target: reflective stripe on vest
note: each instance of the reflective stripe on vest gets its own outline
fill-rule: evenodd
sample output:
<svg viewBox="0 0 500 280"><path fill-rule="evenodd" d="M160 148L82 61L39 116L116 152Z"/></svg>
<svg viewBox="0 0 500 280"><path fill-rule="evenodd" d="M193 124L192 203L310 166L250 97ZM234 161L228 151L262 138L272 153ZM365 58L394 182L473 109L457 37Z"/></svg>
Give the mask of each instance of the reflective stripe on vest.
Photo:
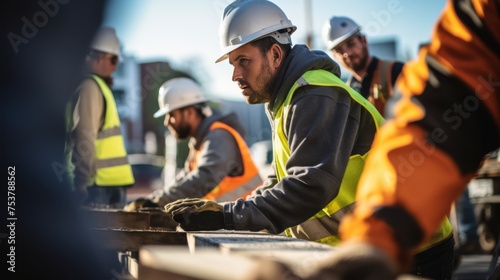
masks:
<svg viewBox="0 0 500 280"><path fill-rule="evenodd" d="M338 195L326 206L322 210L300 225L286 229L285 233L289 236L315 241L332 245L337 244L339 240L338 229L341 219L354 208L355 196L358 182L365 163L366 154L362 155L357 154L351 156L342 179ZM340 87L346 90L354 100L370 112L378 129L384 120L374 107L362 96L351 88L346 86L340 79L328 71L322 70L307 71L301 78L299 78L290 90L286 99L277 112L274 121L275 132L273 144L274 154L274 159L278 181L287 176L286 169L286 164L290 156L290 150L288 144L288 140L284 132L284 125L293 95L297 88L308 85Z"/></svg>
<svg viewBox="0 0 500 280"><path fill-rule="evenodd" d="M221 122L215 122L210 126L210 130L223 129L229 132L236 141L240 152L243 164L243 174L239 176L227 176L210 192L202 198L213 200L219 202L235 200L239 198L244 198L248 195L255 189L262 184L262 180L255 164L252 158L250 151L242 137L231 127ZM199 157L200 151L196 151L195 155L191 158L189 166L191 170L195 169L197 166L197 161Z"/></svg>
<svg viewBox="0 0 500 280"><path fill-rule="evenodd" d="M131 166L128 162L127 155L120 127L120 122L115 101L112 93L109 87L100 77L93 75L92 77L97 83L105 99L105 113L103 126L99 132L95 143L96 173L95 178L90 179L87 185L108 186L126 186L134 184L134 179Z"/></svg>

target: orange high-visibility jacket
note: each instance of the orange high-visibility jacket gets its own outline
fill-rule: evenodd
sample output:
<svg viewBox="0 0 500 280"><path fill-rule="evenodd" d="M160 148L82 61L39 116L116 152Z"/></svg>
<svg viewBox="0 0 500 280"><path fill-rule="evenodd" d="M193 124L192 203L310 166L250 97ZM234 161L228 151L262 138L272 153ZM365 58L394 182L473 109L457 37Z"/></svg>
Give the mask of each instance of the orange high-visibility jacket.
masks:
<svg viewBox="0 0 500 280"><path fill-rule="evenodd" d="M229 126L221 122L215 122L210 126L210 130L219 129L224 129L230 133L236 141L240 151L243 164L243 174L239 176L227 176L213 189L202 198L217 201L232 201L240 198L244 198L249 194L257 187L261 185L262 181L257 167L253 161L250 151L244 140L239 133ZM189 169L192 170L197 167L197 161L200 151L195 152L190 154L189 163Z"/></svg>
<svg viewBox="0 0 500 280"><path fill-rule="evenodd" d="M435 27L430 45L422 49L417 60L406 64L397 82L394 94L385 112L389 112L389 119L378 132L358 187L357 206L352 215L344 219L340 229L344 241L364 241L384 249L402 267L406 267L412 250L431 238L433 234L450 210L451 206L475 174L484 155L500 146L500 27L500 0L473 0L468 1L449 1Z"/></svg>

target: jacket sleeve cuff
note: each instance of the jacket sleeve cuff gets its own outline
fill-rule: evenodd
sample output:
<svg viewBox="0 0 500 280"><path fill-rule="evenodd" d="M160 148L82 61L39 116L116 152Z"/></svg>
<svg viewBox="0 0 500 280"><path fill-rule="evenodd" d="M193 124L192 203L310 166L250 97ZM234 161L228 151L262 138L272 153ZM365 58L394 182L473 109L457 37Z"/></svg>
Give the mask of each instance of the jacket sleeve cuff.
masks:
<svg viewBox="0 0 500 280"><path fill-rule="evenodd" d="M228 202L223 204L223 208L224 224L224 228L228 230L234 230L234 226L232 216L233 216L232 212L233 204L232 202Z"/></svg>

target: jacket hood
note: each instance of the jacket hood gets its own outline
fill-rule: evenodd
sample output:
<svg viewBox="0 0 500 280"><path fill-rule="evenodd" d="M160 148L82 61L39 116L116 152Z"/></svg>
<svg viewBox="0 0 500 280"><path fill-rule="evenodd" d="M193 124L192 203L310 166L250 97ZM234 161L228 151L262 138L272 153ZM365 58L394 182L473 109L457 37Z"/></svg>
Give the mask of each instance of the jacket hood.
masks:
<svg viewBox="0 0 500 280"><path fill-rule="evenodd" d="M200 125L196 134L196 138L191 138L190 143L198 149L205 136L208 132L210 127L214 122L219 121L229 126L234 129L240 134L243 139L246 134L246 130L239 120L237 115L233 112L222 116L219 112L215 112L210 116L205 118Z"/></svg>
<svg viewBox="0 0 500 280"><path fill-rule="evenodd" d="M228 125L234 129L244 138L246 134L246 131L244 127L239 120L237 114L233 112L232 112L228 114L220 117L220 118L216 120L219 121L223 123Z"/></svg>
<svg viewBox="0 0 500 280"><path fill-rule="evenodd" d="M331 72L338 77L340 77L340 66L329 56L325 52L317 50L310 50L304 45L295 45L286 58L276 77L270 103L269 103L268 108L273 115L282 104L286 98L290 89L297 80L307 71L321 69Z"/></svg>

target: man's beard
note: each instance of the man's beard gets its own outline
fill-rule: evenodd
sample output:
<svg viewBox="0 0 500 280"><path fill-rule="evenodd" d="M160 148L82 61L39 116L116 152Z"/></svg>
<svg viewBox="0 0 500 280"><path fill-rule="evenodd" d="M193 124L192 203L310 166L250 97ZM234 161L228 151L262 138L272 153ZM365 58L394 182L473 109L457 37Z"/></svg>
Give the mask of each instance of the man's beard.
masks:
<svg viewBox="0 0 500 280"><path fill-rule="evenodd" d="M257 104L262 103L269 102L272 94L272 91L276 75L276 73L272 73L270 66L267 60L264 61L266 62L262 65L260 73L256 79L255 86L251 87L252 91L251 95L247 97L247 104ZM254 90L254 88L258 88L261 90ZM245 81L242 82L245 84Z"/></svg>
<svg viewBox="0 0 500 280"><path fill-rule="evenodd" d="M359 63L355 64L352 65L352 69L356 72L359 72L363 70L367 67L368 59L368 51L365 49L362 53L362 55L358 57L360 58Z"/></svg>
<svg viewBox="0 0 500 280"><path fill-rule="evenodd" d="M189 125L190 124L181 123L178 127L174 128L175 127L170 127L170 129L172 133L178 139L186 139L189 137L189 133L191 129Z"/></svg>

